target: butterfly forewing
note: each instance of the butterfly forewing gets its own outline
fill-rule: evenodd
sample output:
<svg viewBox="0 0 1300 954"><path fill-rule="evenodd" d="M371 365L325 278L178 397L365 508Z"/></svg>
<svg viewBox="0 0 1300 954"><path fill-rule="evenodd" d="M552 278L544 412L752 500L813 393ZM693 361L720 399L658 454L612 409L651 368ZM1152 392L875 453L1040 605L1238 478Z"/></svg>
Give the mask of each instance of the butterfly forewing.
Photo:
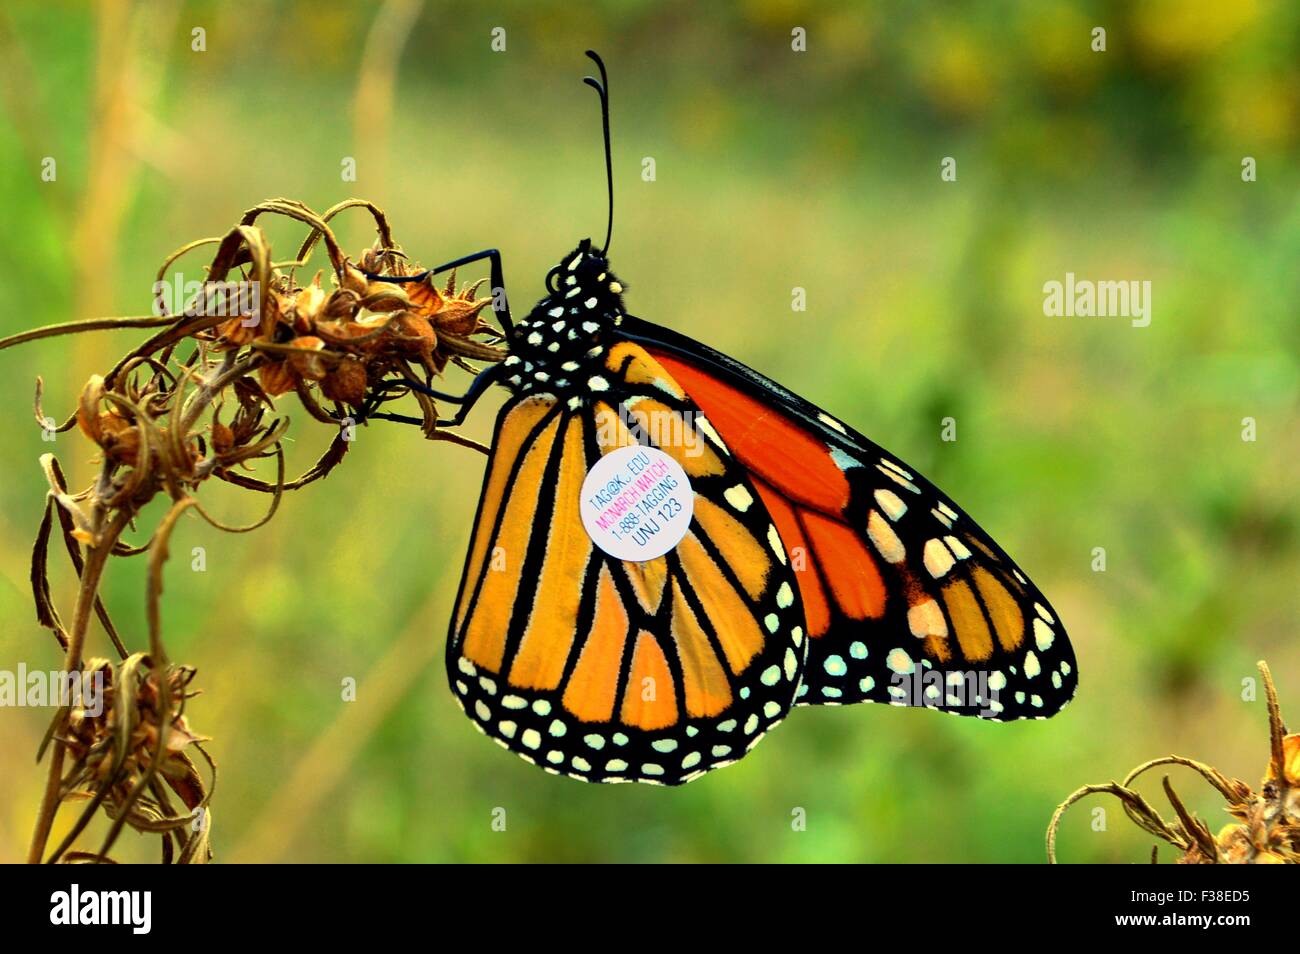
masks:
<svg viewBox="0 0 1300 954"><path fill-rule="evenodd" d="M1050 716L1071 699L1077 684L1074 653L1049 602L991 538L934 486L903 463L839 421L731 359L650 323L634 321L631 330L703 411L746 471L783 539L802 596L811 646L798 702L830 705L866 701L929 706L960 714L1003 720Z"/></svg>
<svg viewBox="0 0 1300 954"><path fill-rule="evenodd" d="M584 400L560 402L546 394L514 399L502 408L448 644L448 673L457 698L480 730L531 762L584 780L678 783L741 758L794 704L808 648L799 586L761 490L668 371L636 344L622 342L609 349L599 392ZM582 479L602 454L637 443L658 447L679 462L691 481L695 510L686 536L664 556L641 563L616 559L593 544L580 518Z"/></svg>

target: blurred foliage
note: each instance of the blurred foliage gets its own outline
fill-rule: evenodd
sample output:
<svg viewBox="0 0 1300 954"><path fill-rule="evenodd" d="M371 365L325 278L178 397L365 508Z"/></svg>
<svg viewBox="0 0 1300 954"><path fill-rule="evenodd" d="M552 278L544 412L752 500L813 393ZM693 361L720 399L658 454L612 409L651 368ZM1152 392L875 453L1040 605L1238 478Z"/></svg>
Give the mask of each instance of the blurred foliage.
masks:
<svg viewBox="0 0 1300 954"><path fill-rule="evenodd" d="M447 693L441 650L482 470L482 457L394 425L371 425L331 479L286 501L273 525L233 538L186 519L174 535L164 608L174 653L197 666L205 692L187 711L222 766L217 860L1040 861L1051 808L1081 783L1170 751L1191 751L1228 773L1254 774L1263 699L1242 700L1257 657L1271 661L1284 707L1300 693L1300 510L1296 496L1300 354L1300 6L1283 0L936 4L760 0L717 6L632 0L577 4L115 3L83 8L14 2L0 14L4 122L0 127L0 335L69 318L145 313L157 262L185 240L219 233L263 197L286 194L320 208L356 194L384 205L408 250L427 263L498 246L516 310L540 295L546 268L605 221L596 98L578 82L590 46L610 64L618 205L612 253L634 313L688 332L766 372L858 427L935 479L1004 544L1052 598L1079 651L1081 695L1053 721L997 726L876 706L798 711L746 760L679 790L588 786L542 774L480 738ZM137 338L117 332L0 352L0 621L0 668L52 665L56 647L32 619L26 561L45 493L37 456L55 449L79 485L94 471L89 445L44 442L30 415L33 378L44 375L48 412L62 417L87 379ZM23 856L42 776L31 760L48 712L0 709L0 861ZM1043 317L1042 284L1065 276L1153 282L1153 323ZM1150 846L1114 812L1106 833L1079 810L1062 826L1062 856L1091 862L1141 858ZM116 565L104 593L120 624L143 631L144 572ZM302 422L288 470L303 470L330 440ZM372 240L362 217L339 226L351 254ZM207 503L233 521L250 516L214 487ZM481 405L466 430L486 440L493 409ZM790 312L791 287L807 288L808 312ZM942 157L958 159L958 182L939 181ZM939 441L943 416L958 419L958 441ZM191 572L186 553L205 546L207 571ZM808 53L790 51L792 27L807 29ZM1210 796L1188 804L1212 822L1218 809ZM1258 161L1258 182L1241 181L1242 157ZM357 158L357 181L341 181L343 157ZM40 179L44 156L57 158L57 181ZM1258 441L1240 439L1244 417L1257 419ZM1093 27L1107 29L1107 51L1092 52ZM640 179L643 156L656 158L656 181ZM495 26L506 28L506 52L489 47ZM346 677L357 678L356 702L340 699ZM193 28L206 29L206 52L192 51ZM1107 571L1092 572L1095 547L1106 549ZM506 809L507 831L492 830L493 809Z"/></svg>

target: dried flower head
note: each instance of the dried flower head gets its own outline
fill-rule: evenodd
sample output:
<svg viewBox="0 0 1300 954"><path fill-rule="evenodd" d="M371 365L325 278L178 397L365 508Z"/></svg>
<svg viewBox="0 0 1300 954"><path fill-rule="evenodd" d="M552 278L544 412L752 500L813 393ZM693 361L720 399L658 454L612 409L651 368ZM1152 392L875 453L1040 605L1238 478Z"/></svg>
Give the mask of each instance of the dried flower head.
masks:
<svg viewBox="0 0 1300 954"><path fill-rule="evenodd" d="M1109 793L1120 800L1128 817L1141 828L1179 850L1179 864L1300 864L1300 734L1287 734L1269 667L1262 661L1258 664L1265 685L1270 727L1270 761L1258 793L1242 780L1229 777L1209 765L1175 755L1154 759L1136 768L1122 781L1083 786L1057 807L1047 831L1048 861L1056 863L1055 838L1062 815L1073 803L1090 794ZM1225 811L1237 820L1222 827L1217 835L1184 805L1165 775L1163 789L1178 819L1167 822L1133 786L1135 780L1154 767L1169 764L1183 765L1198 772L1225 798Z"/></svg>
<svg viewBox="0 0 1300 954"><path fill-rule="evenodd" d="M61 799L87 801L90 812L101 805L109 817L142 832L169 833L179 846L179 861L206 862L210 857L206 809L211 793L190 754L195 751L212 764L201 744L207 738L192 732L184 714L185 703L197 693L190 688L195 672L191 667L169 666L165 671L166 686L160 684L161 671L151 668L148 655L136 652L116 665L105 659L89 659L82 671L82 684L87 690L76 694L55 737L65 745L70 765L60 784ZM184 810L178 811L170 797L177 796ZM171 840L165 840L165 851L170 850Z"/></svg>
<svg viewBox="0 0 1300 954"><path fill-rule="evenodd" d="M205 287L177 314L72 322L0 339L0 348L51 335L118 327L150 327L155 333L111 368L87 382L74 413L56 431L78 427L100 450L101 470L91 486L72 492L54 455L40 458L50 489L33 553L31 577L37 618L57 639L67 671L99 675L106 683L106 706L101 712L82 705L61 709L49 731L49 776L28 860L110 860L107 853L124 825L162 835L164 860L207 861L206 809L209 793L190 758L192 750L207 755L184 716L194 670L169 664L161 632L161 576L171 529L190 507L217 529L238 533L254 529L274 516L282 495L323 478L345 457L350 426L378 419L416 423L427 437L487 449L439 426L433 381L451 365L476 374L472 361L501 361L501 334L481 318L491 300L476 298L477 284L456 292L454 273L440 290L429 276L402 283L372 276L418 278L425 271L400 252L381 209L364 200L348 200L319 215L302 203L276 198L252 208L222 237L189 243L167 258L157 276L160 281L181 256L214 244ZM110 557L148 554L149 653L129 651L97 594ZM315 465L295 480L285 480L282 444L288 424L277 400L291 393L311 418L331 426L334 439ZM207 513L196 494L213 477L272 498L263 518L245 526L226 526ZM51 595L48 552L58 526L80 587L69 627ZM329 224L335 214L362 207L374 217L379 239L354 262L343 253ZM293 260L277 263L258 220L263 215L287 216L310 230ZM146 504L161 492L172 500L171 509L142 546L125 542ZM73 842L101 806L114 822L99 852L74 851ZM91 615L98 617L122 662L83 658ZM51 854L47 845L60 804L85 803L74 829ZM299 274L321 242L330 267L301 283ZM275 481L254 477L252 469L265 458L275 459ZM413 400L420 416L394 414L386 405ZM38 425L49 427L38 379L35 408Z"/></svg>

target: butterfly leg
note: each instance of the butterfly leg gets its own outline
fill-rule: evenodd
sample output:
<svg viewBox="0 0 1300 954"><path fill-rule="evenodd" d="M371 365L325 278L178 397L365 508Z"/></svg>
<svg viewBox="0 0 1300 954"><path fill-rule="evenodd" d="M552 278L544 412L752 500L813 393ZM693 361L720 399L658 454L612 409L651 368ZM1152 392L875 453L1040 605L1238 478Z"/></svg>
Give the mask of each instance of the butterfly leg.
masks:
<svg viewBox="0 0 1300 954"><path fill-rule="evenodd" d="M435 390L411 378L404 378L399 385L438 400L460 405L458 412L451 420L438 420L438 426L458 426L463 423L469 412L486 391L501 375L505 366L501 364L493 364L479 373L471 382L464 394L456 395ZM380 417L377 413L369 417Z"/></svg>
<svg viewBox="0 0 1300 954"><path fill-rule="evenodd" d="M490 262L490 289L493 299L493 309L504 332L508 335L513 331L513 321L509 310L508 297L504 283L502 263L499 249L487 249L435 267L417 275L407 276L389 276L366 272L367 277L372 279L400 283L421 281L428 277L486 259Z"/></svg>
<svg viewBox="0 0 1300 954"><path fill-rule="evenodd" d="M479 373L473 380L463 395L449 400L460 405L455 415L450 420L440 420L436 423L441 427L455 427L463 424L471 409L488 389L501 376L504 369L504 364L494 364Z"/></svg>
<svg viewBox="0 0 1300 954"><path fill-rule="evenodd" d="M472 381L464 394L458 395L449 394L431 389L414 380L406 379L404 383L412 389L436 399L460 405L458 412L450 419L439 419L436 424L440 427L455 427L463 424L471 409L488 389L501 375L504 365L494 364L479 373ZM410 416L386 412L371 411L362 415L366 419L388 420L403 423L422 424L422 419Z"/></svg>

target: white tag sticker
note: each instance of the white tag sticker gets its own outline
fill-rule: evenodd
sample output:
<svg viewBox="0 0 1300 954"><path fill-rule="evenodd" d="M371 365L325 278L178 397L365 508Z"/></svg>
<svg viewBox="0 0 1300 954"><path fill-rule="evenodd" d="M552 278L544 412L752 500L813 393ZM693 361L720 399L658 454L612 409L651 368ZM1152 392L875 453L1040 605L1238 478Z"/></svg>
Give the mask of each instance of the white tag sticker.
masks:
<svg viewBox="0 0 1300 954"><path fill-rule="evenodd" d="M586 475L581 492L581 515L585 529L597 547L617 559L635 562L651 560L672 550L688 532L693 512L693 493L689 479L680 464L666 453L654 447L634 445L616 449L597 461Z"/></svg>

